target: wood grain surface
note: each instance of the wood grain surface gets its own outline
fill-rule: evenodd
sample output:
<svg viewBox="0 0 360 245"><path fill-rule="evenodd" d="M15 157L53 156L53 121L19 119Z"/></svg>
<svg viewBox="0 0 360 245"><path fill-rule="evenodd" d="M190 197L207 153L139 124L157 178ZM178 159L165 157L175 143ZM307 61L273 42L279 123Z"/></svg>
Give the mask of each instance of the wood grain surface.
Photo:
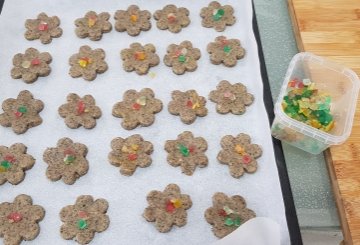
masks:
<svg viewBox="0 0 360 245"><path fill-rule="evenodd" d="M360 77L360 0L288 0L290 14L298 47L300 51L308 51L318 55L323 56L342 64L354 70ZM325 156L340 218L344 236L344 244L360 244L360 99L358 99L357 108L351 135L344 145L334 146L325 152Z"/></svg>

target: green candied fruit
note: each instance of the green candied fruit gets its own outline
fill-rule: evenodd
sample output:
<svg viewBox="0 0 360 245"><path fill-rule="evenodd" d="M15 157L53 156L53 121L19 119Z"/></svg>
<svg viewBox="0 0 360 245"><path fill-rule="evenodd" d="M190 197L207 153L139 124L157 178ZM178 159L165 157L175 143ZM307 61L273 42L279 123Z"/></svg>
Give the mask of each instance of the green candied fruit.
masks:
<svg viewBox="0 0 360 245"><path fill-rule="evenodd" d="M179 149L181 154L186 157L189 156L190 152L188 148L185 146L181 144L180 146L179 144Z"/></svg>
<svg viewBox="0 0 360 245"><path fill-rule="evenodd" d="M287 104L291 104L292 102L292 100L288 97L290 96L284 96L283 99Z"/></svg>
<svg viewBox="0 0 360 245"><path fill-rule="evenodd" d="M230 218L228 216L225 220L225 224L226 226L230 226L234 225L234 221Z"/></svg>
<svg viewBox="0 0 360 245"><path fill-rule="evenodd" d="M240 217L236 217L234 221L234 225L238 227L241 225L241 221Z"/></svg>
<svg viewBox="0 0 360 245"><path fill-rule="evenodd" d="M87 222L85 221L87 220L81 219L77 221L77 227L81 230L83 230L87 228L88 226Z"/></svg>
<svg viewBox="0 0 360 245"><path fill-rule="evenodd" d="M313 91L311 90L305 89L303 93L302 92L302 96L306 98L310 98L313 93Z"/></svg>
<svg viewBox="0 0 360 245"><path fill-rule="evenodd" d="M319 118L319 121L321 124L326 126L333 121L333 116L330 114L326 113L325 115Z"/></svg>

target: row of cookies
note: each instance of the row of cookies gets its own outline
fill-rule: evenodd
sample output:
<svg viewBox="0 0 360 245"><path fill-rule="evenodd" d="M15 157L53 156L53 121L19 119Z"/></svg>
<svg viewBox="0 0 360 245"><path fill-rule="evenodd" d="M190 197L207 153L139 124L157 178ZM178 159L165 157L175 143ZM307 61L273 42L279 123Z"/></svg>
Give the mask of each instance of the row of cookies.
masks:
<svg viewBox="0 0 360 245"><path fill-rule="evenodd" d="M141 31L147 31L151 29L151 13L146 10L141 10L135 5L130 5L127 10L117 10L114 16L115 21L115 29L120 32L126 32L131 36L135 36L139 35ZM46 13L40 13L36 19L30 19L26 20L25 25L26 31L24 35L27 40L34 40L39 39L44 44L51 43L52 38L57 38L61 36L63 31L60 27L60 19L56 16L49 17ZM78 37L83 38L88 38L94 41L101 40L103 33L109 33L112 29L112 25L109 21L110 17L110 13L104 12L98 14L93 11L88 11L83 18L75 19L75 32ZM226 27L234 24L236 20L233 8L229 5L222 5L216 1L210 3L208 7L202 8L200 15L202 18L202 26L209 28L213 28L217 31L224 31ZM170 32L177 33L190 24L189 14L189 10L185 8L172 5L166 5L163 9L155 11L154 15L157 27L161 30L169 30Z"/></svg>
<svg viewBox="0 0 360 245"><path fill-rule="evenodd" d="M24 54L20 53L16 54L13 58L13 67L11 70L11 76L15 79L21 79L26 83L32 83L36 81L38 77L48 76L52 70L49 65L52 61L52 56L47 52L40 52L34 48L28 48ZM69 73L73 78L82 77L88 81L94 80L98 74L104 73L108 68L105 58L105 52L102 48L92 50L90 46L85 45L79 48L79 53L72 55L69 59L70 68ZM156 66L160 63L160 58L156 53L156 49L154 45L150 44L143 45L139 43L132 43L129 48L124 49L119 53L123 62L123 69L128 72L134 71L140 75L147 74L150 68ZM164 56L163 61L167 66L172 67L172 71L178 75L184 74L186 71L191 72L197 69L197 62L201 56L200 50L194 47L190 41L184 41L179 44L172 44L168 46L166 55ZM245 52L238 39L228 39L223 36L219 36L212 42L208 44L207 51L210 55L210 59L211 63L216 65L223 64L229 67L235 66L238 60L244 58Z"/></svg>
<svg viewBox="0 0 360 245"><path fill-rule="evenodd" d="M153 124L155 120L155 114L161 111L163 107L163 103L155 97L154 92L149 88L144 88L138 92L132 89L124 92L123 100L114 104L112 111L113 117L123 118L121 125L124 129L131 130L139 126L149 126ZM11 127L16 134L21 134L26 132L29 128L37 126L42 123L42 119L39 114L44 109L44 104L41 100L35 99L29 91L25 90L20 92L16 99L10 98L3 101L2 106L4 112L0 114L0 125L6 127ZM70 128L75 129L81 126L88 129L93 129L96 125L96 119L100 118L102 114L101 109L97 106L94 98L90 95L86 95L82 97L74 93L70 93L67 97L67 102L59 107L58 112L61 117L65 119L65 124ZM211 91L209 95L209 99L217 104L216 109L218 113L223 114L232 113L236 115L240 115L246 113L246 107L252 104L254 100L253 95L247 92L246 87L241 83L232 84L224 80L217 85L216 90ZM206 101L205 97L201 96L194 90L181 91L176 90L172 92L172 99L168 105L168 110L171 114L179 116L182 122L186 124L192 124L198 116L203 117L207 115Z"/></svg>
<svg viewBox="0 0 360 245"><path fill-rule="evenodd" d="M88 173L89 165L87 158L88 149L86 145L74 142L68 138L62 138L57 143L57 147L50 147L45 150L43 154L43 160L48 166L46 172L46 176L52 181L62 180L66 184L72 185L81 177ZM234 178L240 178L245 172L252 173L257 170L257 160L262 154L262 150L258 144L251 144L251 139L249 135L242 133L235 137L228 134L222 138L220 144L222 148L216 157L221 164L229 165L230 173ZM202 168L208 166L208 159L205 153L208 147L207 142L203 137L195 137L190 131L186 131L178 135L177 139L166 141L164 148L167 153L167 162L172 166L181 168L182 173L191 176L198 167ZM120 168L121 175L132 176L138 167L144 168L150 166L152 162L151 155L153 152L153 143L146 141L138 134L134 134L126 138L116 137L111 142L111 151L108 155L108 161L113 165ZM4 146L0 146L0 185L8 182L14 185L21 183L25 177L25 172L33 167L35 163L35 159L29 154L27 154L27 147L21 143L16 143L8 147Z"/></svg>
<svg viewBox="0 0 360 245"><path fill-rule="evenodd" d="M102 198L96 199L89 195L81 195L77 199L74 205L69 205L62 208L59 215L63 223L60 228L61 237L66 240L74 240L80 244L87 244L92 241L96 233L100 233L106 230L110 224L110 219L107 213L109 206L108 201ZM45 209L39 205L34 205L31 197L24 194L16 196L12 203L4 202L0 204L0 224L0 237L4 237L4 245L17 245L23 241L30 241L35 239L40 233L40 222L45 218ZM146 197L148 204L143 213L145 220L149 222L155 222L156 229L160 232L169 232L174 225L181 227L185 226L187 222L187 210L191 208L193 202L188 194L182 194L180 188L175 184L168 184L164 191L152 190ZM246 203L244 198L238 195L229 197L225 194L221 192L217 192L212 196L213 206L205 211L204 216L207 222L213 226L212 230L215 236L221 238L231 233L241 225L252 218L256 216L254 211L246 207Z"/></svg>

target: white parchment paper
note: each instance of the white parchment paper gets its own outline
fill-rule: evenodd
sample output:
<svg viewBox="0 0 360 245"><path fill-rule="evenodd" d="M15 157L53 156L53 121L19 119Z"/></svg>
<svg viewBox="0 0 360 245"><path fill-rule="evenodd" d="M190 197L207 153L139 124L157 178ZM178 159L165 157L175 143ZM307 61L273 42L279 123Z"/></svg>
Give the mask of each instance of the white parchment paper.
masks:
<svg viewBox="0 0 360 245"><path fill-rule="evenodd" d="M106 198L110 204L108 212L111 222L109 229L94 237L93 244L207 244L219 240L211 233L211 226L204 220L204 211L212 205L211 196L218 191L231 195L239 194L246 198L249 207L261 217L268 217L280 225L282 244L289 244L289 238L281 190L272 145L268 121L262 97L262 84L256 43L252 28L252 8L250 0L221 1L234 7L237 22L222 33L201 26L200 9L210 1L172 0L142 1L138 0L108 0L104 1L86 0L6 0L0 19L0 102L10 97L15 98L21 90L27 89L44 102L45 107L41 114L44 121L40 126L31 129L22 135L17 135L9 128L0 127L0 144L8 146L19 141L28 146L28 152L37 159L35 166L27 172L25 180L17 186L7 184L0 186L0 202L11 201L16 195L24 193L32 196L35 203L44 206L47 214L41 224L41 232L37 239L29 244L70 244L60 237L59 229L61 225L59 213L62 207L74 203L77 195L90 194L97 198ZM187 7L190 11L191 24L177 34L157 29L154 18L152 29L135 37L114 31L103 35L102 40L97 42L78 38L74 32L74 21L90 10L110 12L112 24L115 10L125 9L131 4L136 4L152 13L170 3ZM201 95L207 96L223 78L234 83L241 81L256 98L243 116L221 115L215 112L215 103L207 102L208 116L197 119L195 124L184 125L179 118L168 113L167 105L171 98L171 91L194 89ZM189 40L202 52L197 71L178 76L162 63L150 70L153 75L138 76L135 72L127 73L122 68L120 50L128 47L132 42L153 43L161 60L165 54L167 46L172 43L179 43L184 40ZM183 192L191 196L194 205L188 211L187 225L181 228L174 227L169 233L163 234L158 232L152 223L147 223L141 214L147 205L146 196L150 190L163 190L168 183L177 183ZM46 165L41 158L46 147L55 147L58 138L67 137L87 145L89 150L88 157L90 168L88 174L82 177L71 187L61 181L51 182L45 176ZM164 103L164 109L156 115L156 120L153 126L126 131L120 125L121 119L111 116L112 106L121 99L127 89L141 89L149 86ZM220 138L227 134L236 135L241 132L251 135L253 142L262 145L263 155L258 161L258 171L254 174L246 174L238 180L230 176L228 166L217 163L216 156L220 149ZM132 177L121 176L118 170L107 161L111 140L116 137L126 137L138 133L154 144L153 164L145 169L138 168ZM209 147L206 153L209 159L208 167L196 170L193 176L184 176L179 168L171 167L166 161L166 153L163 148L166 140L175 138L186 129L207 140ZM98 106L102 109L103 115L92 130L67 128L63 120L57 113L58 107L66 101L66 97L71 91L81 95L90 94L94 96ZM51 74L31 84L11 78L12 58L16 53L23 52L31 46L43 52L49 51L53 58ZM68 74L69 69L68 60L71 55L78 52L79 47L85 44L105 50L109 70L92 82L71 78ZM229 38L239 38L246 51L246 56L233 68L211 65L206 45L220 35L225 35ZM35 18L41 11L60 17L64 35L53 40L51 44L43 45L39 40L27 41L24 37L26 19ZM238 244L248 244L242 240Z"/></svg>

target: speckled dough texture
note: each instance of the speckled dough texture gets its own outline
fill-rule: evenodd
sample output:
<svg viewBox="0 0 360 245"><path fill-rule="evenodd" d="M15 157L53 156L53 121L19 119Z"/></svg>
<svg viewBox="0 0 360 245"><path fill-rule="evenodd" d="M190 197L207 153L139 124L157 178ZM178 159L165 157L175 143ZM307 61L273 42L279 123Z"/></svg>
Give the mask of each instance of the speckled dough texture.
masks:
<svg viewBox="0 0 360 245"><path fill-rule="evenodd" d="M106 12L103 12L99 14L93 11L90 11L86 13L84 17L76 19L75 22L76 27L75 32L78 37L83 38L89 37L89 39L93 41L97 41L101 39L103 34L103 33L107 33L111 31L112 29L112 24L108 21L110 17L110 14Z"/></svg>
<svg viewBox="0 0 360 245"><path fill-rule="evenodd" d="M160 61L159 57L156 53L156 47L152 44L147 44L143 46L139 43L132 43L129 48L123 49L120 53L121 58L123 61L123 67L125 71L130 72L135 70L136 74L142 75L147 74L150 68L158 65Z"/></svg>
<svg viewBox="0 0 360 245"><path fill-rule="evenodd" d="M207 222L213 226L212 230L215 236L222 238L229 234L235 230L244 223L252 218L256 217L255 212L250 209L246 208L246 204L245 200L242 196L236 195L229 197L225 194L221 192L218 192L213 195L212 202L213 200L213 206L207 209L204 215Z"/></svg>
<svg viewBox="0 0 360 245"><path fill-rule="evenodd" d="M8 147L4 146L0 146L0 186L8 181L10 184L16 185L23 181L25 177L25 172L33 167L35 163L35 159L31 155L27 154L27 148L24 144L20 143L16 143Z"/></svg>
<svg viewBox="0 0 360 245"><path fill-rule="evenodd" d="M207 28L213 28L217 31L221 32L225 30L226 26L230 26L234 24L236 21L236 19L234 15L234 10L232 6L228 5L222 5L218 2L216 1L212 1L208 6L201 9L201 11L200 15L203 19L202 20L202 26L206 27ZM223 14L219 14L218 10L223 11Z"/></svg>
<svg viewBox="0 0 360 245"><path fill-rule="evenodd" d="M155 222L156 229L160 232L169 232L174 224L179 227L186 225L187 221L187 209L191 208L192 202L190 196L185 194L181 194L180 188L175 184L169 184L163 192L154 190L150 192L147 196L147 201L149 206L144 210L143 217L149 222Z"/></svg>
<svg viewBox="0 0 360 245"><path fill-rule="evenodd" d="M174 44L170 44L167 49L167 53L164 57L164 62L167 66L172 67L173 72L178 75L184 74L187 71L191 72L196 70L197 68L197 60L199 60L201 56L201 51L197 48L193 48L192 42L188 41L183 41L178 45Z"/></svg>
<svg viewBox="0 0 360 245"><path fill-rule="evenodd" d="M139 125L144 126L149 126L154 123L155 119L155 114L161 111L163 106L161 101L155 98L154 92L149 88L145 88L138 92L135 90L128 90L124 93L123 97L123 101L116 103L113 107L112 111L112 115L116 117L123 118L123 120L121 124L124 129L130 130L135 128Z"/></svg>
<svg viewBox="0 0 360 245"><path fill-rule="evenodd" d="M89 81L93 81L97 76L97 74L101 74L108 70L108 66L104 59L105 59L105 51L100 48L92 50L90 46L85 45L80 47L79 53L72 55L69 59L70 68L69 73L71 77L76 78L82 76L85 80Z"/></svg>
<svg viewBox="0 0 360 245"><path fill-rule="evenodd" d="M111 141L111 146L112 150L108 156L109 162L113 165L120 168L120 172L122 175L129 176L133 175L137 167L144 168L150 166L152 162L151 155L153 151L153 146L151 142L145 141L139 134L135 134L130 136L126 138L117 137Z"/></svg>
<svg viewBox="0 0 360 245"><path fill-rule="evenodd" d="M12 127L13 131L17 134L22 134L26 132L29 128L38 126L42 123L42 119L39 114L44 108L44 103L40 100L34 99L32 94L26 90L22 90L18 95L16 99L10 98L5 100L2 104L2 108L4 112L0 116L0 124L4 127Z"/></svg>
<svg viewBox="0 0 360 245"><path fill-rule="evenodd" d="M60 233L63 239L68 240L74 240L80 244L88 244L94 239L95 233L99 233L105 231L109 227L110 221L108 214L107 216L108 202L104 199L98 199L94 200L92 196L88 195L83 195L78 197L74 205L69 205L61 209L60 216L61 221L64 223L60 229Z"/></svg>
<svg viewBox="0 0 360 245"><path fill-rule="evenodd" d="M151 19L151 14L149 11L145 10L140 10L138 6L136 5L130 5L127 10L120 10L116 11L114 18L116 20L115 25L115 29L120 32L124 32L125 31L131 36L135 36L139 35L141 31L146 31L150 30L151 26L150 17Z"/></svg>
<svg viewBox="0 0 360 245"><path fill-rule="evenodd" d="M74 93L70 93L67 97L67 102L59 107L58 112L61 117L65 119L65 123L68 127L73 129L78 128L82 126L87 129L93 129L96 125L96 119L100 118L102 114L101 109L95 105L95 99L90 95L86 95L82 97Z"/></svg>
<svg viewBox="0 0 360 245"><path fill-rule="evenodd" d="M26 83L32 83L36 81L40 77L44 77L49 75L51 71L50 64L52 60L50 53L46 52L40 53L37 49L33 48L28 48L24 54L20 53L16 54L13 58L13 66L14 66L11 70L11 77L15 79L22 79Z"/></svg>
<svg viewBox="0 0 360 245"><path fill-rule="evenodd" d="M154 17L156 21L157 20L156 24L157 26L160 30L164 30L168 29L171 33L176 33L181 32L182 28L187 27L190 23L189 14L190 14L188 9L183 7L179 7L179 8L172 4L168 5L166 5L162 10L158 10L154 13Z"/></svg>
<svg viewBox="0 0 360 245"><path fill-rule="evenodd" d="M208 146L206 140L201 137L194 137L192 133L188 131L179 134L177 140L167 140L165 144L165 149L168 153L167 160L170 165L176 167L180 166L183 173L189 176L193 174L197 166L202 168L207 166L208 162L208 157L204 154Z"/></svg>
<svg viewBox="0 0 360 245"><path fill-rule="evenodd" d="M206 100L203 96L199 96L195 90L189 90L184 92L178 91L180 90L176 90L171 93L172 99L168 105L168 111L174 115L178 115L183 123L187 124L191 124L195 121L198 116L203 117L207 115L208 111L206 107Z"/></svg>
<svg viewBox="0 0 360 245"><path fill-rule="evenodd" d="M224 136L221 140L221 144L222 150L218 154L217 159L223 164L229 165L230 173L234 178L240 178L244 174L244 170L248 173L254 173L257 169L257 163L256 159L262 155L262 150L259 145L255 144L251 144L251 139L249 135L241 133L235 137L228 135Z"/></svg>
<svg viewBox="0 0 360 245"><path fill-rule="evenodd" d="M246 86L241 83L232 84L225 80L223 80L217 85L216 90L210 91L209 99L217 104L216 107L217 112L221 114L226 114L230 112L236 115L240 115L246 113L246 107L252 104L254 100L254 96L247 92Z"/></svg>
<svg viewBox="0 0 360 245"><path fill-rule="evenodd" d="M64 183L70 185L74 184L76 180L83 176L88 172L89 166L88 161L86 157L88 151L87 147L83 144L79 143L74 143L71 139L67 138L62 138L57 142L57 146L46 149L43 155L43 160L48 166L46 172L46 176L52 181L57 181L62 179Z"/></svg>
<svg viewBox="0 0 360 245"><path fill-rule="evenodd" d="M40 227L38 223L43 220L45 215L45 211L42 207L38 205L34 205L31 197L27 195L21 194L15 198L13 203L5 202L0 204L0 236L3 240L4 245L18 245L24 241L31 241L35 239L40 232Z"/></svg>
<svg viewBox="0 0 360 245"><path fill-rule="evenodd" d="M242 47L239 39L228 39L224 36L218 36L215 40L215 41L208 44L207 47L207 51L210 55L210 60L212 64L218 65L222 63L227 67L232 67L236 65L238 60L242 59L245 55L245 49Z"/></svg>
<svg viewBox="0 0 360 245"><path fill-rule="evenodd" d="M62 29L59 27L60 23L60 19L56 16L48 17L47 14L42 12L37 17L37 19L27 19L25 23L26 31L24 35L27 40L33 40L40 39L40 41L44 44L48 44L52 42L52 38L57 38L61 36L62 34Z"/></svg>

